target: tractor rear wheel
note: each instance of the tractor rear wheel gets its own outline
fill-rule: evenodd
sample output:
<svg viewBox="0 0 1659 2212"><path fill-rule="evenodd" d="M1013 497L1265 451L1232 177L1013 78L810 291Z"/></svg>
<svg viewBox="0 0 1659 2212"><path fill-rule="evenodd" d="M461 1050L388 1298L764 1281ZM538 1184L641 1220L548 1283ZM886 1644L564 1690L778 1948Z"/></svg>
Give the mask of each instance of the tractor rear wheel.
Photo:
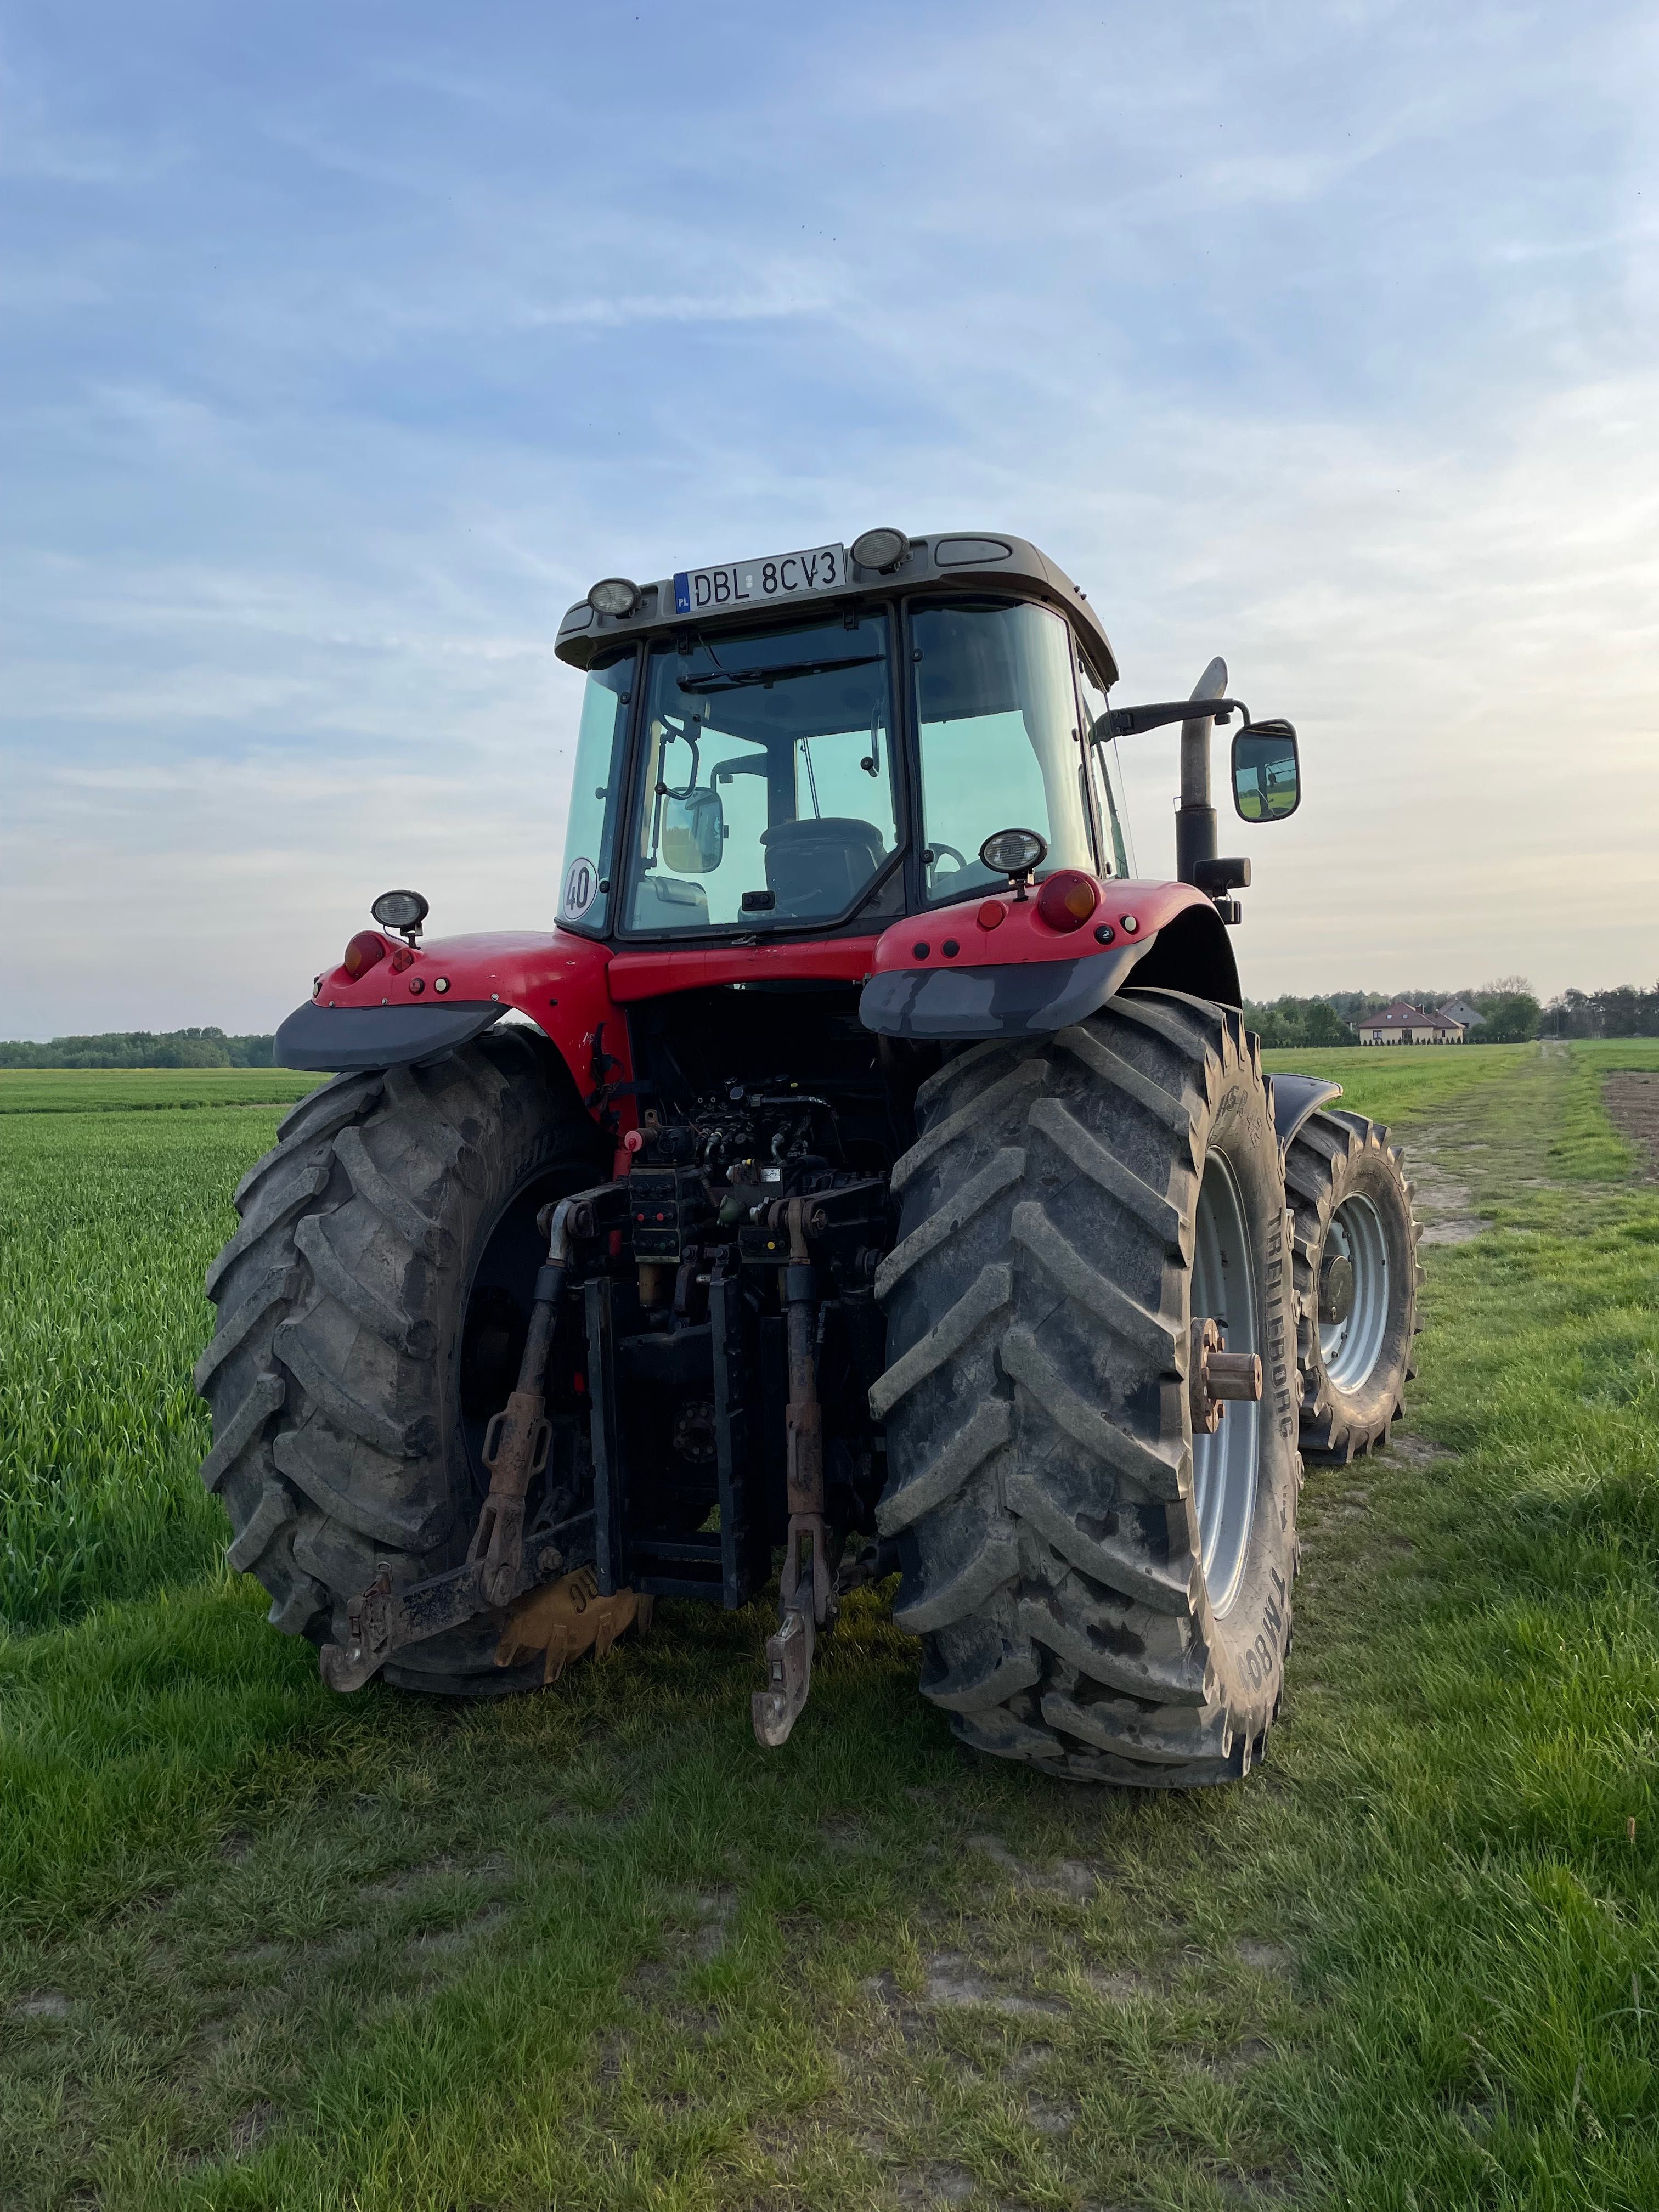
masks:
<svg viewBox="0 0 1659 2212"><path fill-rule="evenodd" d="M196 1369L197 1388L212 1406L214 1440L202 1478L224 1501L232 1526L229 1563L256 1576L271 1594L271 1624L317 1643L346 1640L345 1606L387 1567L396 1584L441 1571L464 1560L488 1482L479 1455L484 1425L514 1386L540 1246L534 1222L538 1206L603 1175L604 1151L561 1066L538 1038L498 1030L429 1066L340 1076L302 1102L282 1122L277 1146L252 1169L234 1194L242 1224L208 1273L206 1291L219 1310L216 1333ZM539 1682L540 1668L495 1668L501 1616L492 1614L410 1650L384 1670L392 1682L445 1693L489 1694Z"/></svg>
<svg viewBox="0 0 1659 2212"><path fill-rule="evenodd" d="M896 1165L901 1239L877 1276L889 1321L889 1366L871 1399L886 1429L890 1474L878 1525L898 1541L905 1575L895 1619L924 1639L923 1689L967 1744L1078 1779L1176 1789L1222 1782L1249 1771L1278 1709L1289 1632L1298 1479L1293 1314L1283 1182L1257 1047L1236 1012L1172 992L1127 993L1085 1023L1036 1042L986 1043L951 1060L918 1093L919 1140ZM1227 1349L1260 1354L1266 1383L1261 1403L1229 1405L1215 1433L1195 1432L1188 1385L1193 1325L1206 1316L1224 1324Z"/></svg>
<svg viewBox="0 0 1659 2212"><path fill-rule="evenodd" d="M1399 1148L1389 1146L1387 1128L1339 1108L1313 1113L1291 1141L1285 1171L1294 1220L1294 1278L1297 1294L1302 1450L1343 1464L1386 1442L1412 1368L1417 1292L1422 1277L1416 1254L1419 1232Z"/></svg>

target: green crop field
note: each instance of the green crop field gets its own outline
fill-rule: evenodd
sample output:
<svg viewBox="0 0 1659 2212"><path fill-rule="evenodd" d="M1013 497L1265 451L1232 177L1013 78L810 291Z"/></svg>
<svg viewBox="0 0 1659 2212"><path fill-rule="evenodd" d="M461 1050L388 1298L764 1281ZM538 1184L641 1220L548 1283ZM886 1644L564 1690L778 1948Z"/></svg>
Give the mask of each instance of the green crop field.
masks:
<svg viewBox="0 0 1659 2212"><path fill-rule="evenodd" d="M963 1754L915 1692L915 1648L890 1622L890 1591L859 1594L823 1650L811 1706L782 1753L758 1750L748 1719L769 1616L662 1605L653 1631L532 1698L459 1709L375 1686L346 1700L322 1690L312 1653L266 1629L261 1592L222 1568L221 1511L195 1478L207 1431L187 1376L210 1325L200 1276L233 1222L228 1192L276 1133L270 1074L129 1076L16 1075L0 1133L0 2207L144 2212L740 2212L740 2209L1264 2207L1648 2209L1659 2203L1659 1186L1604 1113L1603 1076L1659 1065L1659 1043L1270 1055L1334 1079L1438 1168L1427 1189L1480 1232L1432 1247L1410 1431L1375 1462L1309 1471L1287 1705L1265 1768L1243 1787L1190 1799L1073 1790Z"/></svg>
<svg viewBox="0 0 1659 2212"><path fill-rule="evenodd" d="M212 1067L199 1069L146 1069L0 1070L0 1114L52 1112L132 1111L143 1109L285 1104L301 1097L327 1078L283 1069Z"/></svg>

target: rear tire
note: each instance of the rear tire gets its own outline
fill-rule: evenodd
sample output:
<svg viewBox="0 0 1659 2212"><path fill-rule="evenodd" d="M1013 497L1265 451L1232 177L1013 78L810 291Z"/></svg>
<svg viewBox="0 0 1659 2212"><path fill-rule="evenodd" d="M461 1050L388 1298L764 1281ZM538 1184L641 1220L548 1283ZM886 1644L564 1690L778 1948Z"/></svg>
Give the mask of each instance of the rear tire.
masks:
<svg viewBox="0 0 1659 2212"><path fill-rule="evenodd" d="M1411 1376L1418 1288L1423 1278L1416 1254L1419 1232L1399 1148L1389 1146L1387 1128L1339 1108L1314 1112L1292 1140L1286 1162L1286 1187L1294 1217L1294 1277L1297 1299L1297 1355L1301 1384L1301 1447L1310 1455L1341 1464L1387 1443L1392 1421L1403 1411L1403 1387Z"/></svg>
<svg viewBox="0 0 1659 2212"><path fill-rule="evenodd" d="M877 1515L883 1534L897 1537L905 1575L895 1619L924 1639L923 1689L967 1744L1073 1778L1175 1789L1221 1782L1247 1772L1278 1710L1289 1635L1297 1484L1293 1315L1283 1184L1257 1048L1236 1012L1169 991L1126 993L1089 1022L1036 1042L986 1043L951 1060L917 1094L919 1141L895 1168L901 1238L877 1278L889 1320L889 1368L872 1394L872 1413L885 1424L890 1476ZM1197 1295L1230 1302L1228 1348L1260 1352L1266 1380L1261 1406L1232 1406L1195 1455L1187 1380Z"/></svg>
<svg viewBox="0 0 1659 2212"><path fill-rule="evenodd" d="M315 1642L347 1641L345 1606L386 1566L396 1585L445 1570L464 1559L487 1482L477 1460L477 1378L513 1360L510 1280L534 1265L533 1212L545 1199L595 1181L604 1151L562 1069L539 1039L499 1030L428 1066L341 1076L302 1102L281 1124L278 1144L246 1176L234 1197L242 1224L208 1273L206 1291L220 1310L216 1334L196 1369L197 1388L212 1407L214 1441L202 1478L223 1500L232 1524L229 1564L256 1576L271 1594L271 1625ZM501 1616L492 1614L411 1649L384 1671L389 1681L433 1691L479 1696L531 1686L540 1669L497 1670L493 1663ZM479 1322L502 1337L480 1348Z"/></svg>

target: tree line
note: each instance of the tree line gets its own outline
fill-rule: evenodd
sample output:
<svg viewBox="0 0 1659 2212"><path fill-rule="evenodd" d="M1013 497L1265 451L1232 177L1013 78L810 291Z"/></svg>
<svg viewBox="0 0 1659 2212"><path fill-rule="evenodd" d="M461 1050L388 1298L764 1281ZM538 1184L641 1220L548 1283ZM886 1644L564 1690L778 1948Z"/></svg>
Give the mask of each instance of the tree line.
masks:
<svg viewBox="0 0 1659 2212"><path fill-rule="evenodd" d="M0 1041L0 1068L79 1068L95 1069L266 1067L274 1065L274 1036L229 1036L218 1027L206 1025L161 1033L138 1031L58 1037L47 1042Z"/></svg>
<svg viewBox="0 0 1659 2212"><path fill-rule="evenodd" d="M1588 1039L1659 1036L1659 984L1650 990L1627 985L1590 993L1571 988L1546 1003L1540 1002L1525 976L1504 976L1480 989L1403 989L1389 994L1344 991L1308 999L1285 995L1270 1002L1245 1002L1245 1017L1265 1046L1319 1048L1357 1044L1359 1021L1399 1000L1430 1012L1456 1001L1471 1004L1485 1017L1481 1024L1467 1030L1469 1041L1487 1043L1526 1042L1536 1037Z"/></svg>
<svg viewBox="0 0 1659 2212"><path fill-rule="evenodd" d="M1659 989L1626 985L1589 994L1572 988L1542 1005L1525 978L1510 975L1476 990L1405 989L1393 993L1338 992L1316 997L1282 996L1270 1002L1244 1001L1245 1018L1266 1047L1321 1049L1357 1045L1358 1021L1401 999L1426 1011L1458 1000L1473 1004L1486 1018L1468 1034L1480 1042L1525 1042L1535 1037L1583 1038L1659 1036ZM229 1035L214 1025L160 1033L138 1031L54 1038L48 1042L0 1042L0 1068L113 1068L265 1067L274 1064L274 1036Z"/></svg>
<svg viewBox="0 0 1659 2212"><path fill-rule="evenodd" d="M1650 990L1627 985L1589 994L1571 988L1553 1000L1543 1009L1540 1034L1547 1036L1586 1038L1659 1036L1659 984Z"/></svg>
<svg viewBox="0 0 1659 2212"><path fill-rule="evenodd" d="M1473 1006L1484 1019L1467 1032L1470 1040L1492 1043L1527 1042L1539 1035L1547 1013L1525 976L1510 975L1478 988L1406 988L1391 993L1338 992L1307 999L1285 995L1270 1002L1245 1002L1246 1018L1265 1047L1315 1048L1358 1045L1358 1025L1365 1017L1401 1000L1429 1012L1455 1001Z"/></svg>

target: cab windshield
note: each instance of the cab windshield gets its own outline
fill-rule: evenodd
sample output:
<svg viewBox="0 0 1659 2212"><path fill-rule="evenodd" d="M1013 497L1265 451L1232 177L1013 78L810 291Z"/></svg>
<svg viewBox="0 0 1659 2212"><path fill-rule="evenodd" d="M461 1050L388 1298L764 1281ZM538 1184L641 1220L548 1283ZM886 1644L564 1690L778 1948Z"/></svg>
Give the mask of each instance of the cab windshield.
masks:
<svg viewBox="0 0 1659 2212"><path fill-rule="evenodd" d="M695 632L655 644L647 653L642 760L629 841L623 927L648 933L831 920L855 908L897 847L888 617L881 611L854 611L852 628L842 617L763 630Z"/></svg>

